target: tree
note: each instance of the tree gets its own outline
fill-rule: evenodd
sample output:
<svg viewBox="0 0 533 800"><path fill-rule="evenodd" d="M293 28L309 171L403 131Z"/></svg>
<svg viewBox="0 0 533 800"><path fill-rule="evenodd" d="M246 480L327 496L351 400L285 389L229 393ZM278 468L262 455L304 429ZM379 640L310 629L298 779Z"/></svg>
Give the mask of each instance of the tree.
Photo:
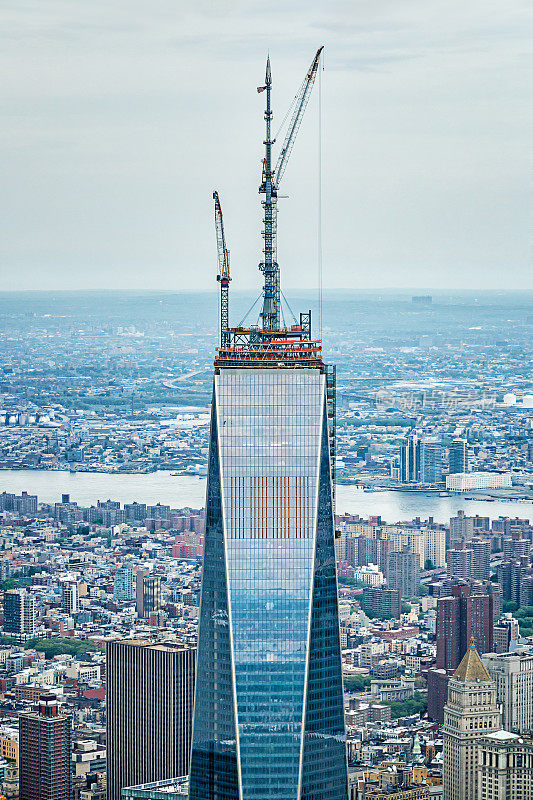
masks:
<svg viewBox="0 0 533 800"><path fill-rule="evenodd" d="M391 710L391 715L392 719L397 719L401 717L410 716L414 714L420 714L421 716L427 712L427 693L423 692L415 692L412 698L402 701L393 702L389 703Z"/></svg>
<svg viewBox="0 0 533 800"><path fill-rule="evenodd" d="M371 681L370 676L366 675L345 675L344 678L344 686L346 691L363 691L370 687Z"/></svg>
<svg viewBox="0 0 533 800"><path fill-rule="evenodd" d="M513 601L504 601L503 604L503 612L507 613L508 612L515 612L517 611L519 607L518 603L517 603Z"/></svg>
<svg viewBox="0 0 533 800"><path fill-rule="evenodd" d="M434 565L431 559L429 559L429 558L425 560L424 565L424 570L427 571L435 569Z"/></svg>

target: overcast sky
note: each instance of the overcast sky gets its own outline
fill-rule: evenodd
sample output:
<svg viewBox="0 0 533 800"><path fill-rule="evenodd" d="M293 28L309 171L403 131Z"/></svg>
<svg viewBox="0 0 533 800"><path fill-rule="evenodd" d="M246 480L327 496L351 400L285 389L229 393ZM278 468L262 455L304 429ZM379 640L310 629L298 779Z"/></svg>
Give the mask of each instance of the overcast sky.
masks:
<svg viewBox="0 0 533 800"><path fill-rule="evenodd" d="M259 184L262 153L264 96L255 91L263 81L266 53L271 51L275 132L319 45L325 44L325 69L322 75L324 284L336 288L398 287L532 289L531 234L531 67L532 5L524 0L299 0L217 0L0 0L1 209L0 252L4 289L58 288L183 290L216 288L216 254L211 194L214 187L220 190L235 288L260 287L257 265L261 256ZM317 285L318 89L316 85L284 178L279 217L279 260L285 288Z"/></svg>

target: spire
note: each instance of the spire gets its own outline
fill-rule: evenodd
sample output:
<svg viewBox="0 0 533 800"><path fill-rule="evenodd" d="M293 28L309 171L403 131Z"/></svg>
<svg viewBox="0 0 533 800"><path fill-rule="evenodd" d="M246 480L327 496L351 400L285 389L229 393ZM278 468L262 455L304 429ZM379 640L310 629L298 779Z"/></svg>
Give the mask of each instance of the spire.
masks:
<svg viewBox="0 0 533 800"><path fill-rule="evenodd" d="M472 635L469 646L465 654L459 665L454 673L453 678L461 681L465 683L471 683L479 681L491 681L490 675L482 662L475 645L474 637Z"/></svg>

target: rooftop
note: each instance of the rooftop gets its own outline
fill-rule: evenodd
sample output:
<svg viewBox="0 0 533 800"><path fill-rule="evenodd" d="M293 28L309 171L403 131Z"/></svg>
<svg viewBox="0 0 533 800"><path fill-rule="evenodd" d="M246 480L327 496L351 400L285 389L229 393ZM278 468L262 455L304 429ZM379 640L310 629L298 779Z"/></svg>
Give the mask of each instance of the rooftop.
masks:
<svg viewBox="0 0 533 800"><path fill-rule="evenodd" d="M491 681L491 677L486 668L483 664L475 646L474 638L472 637L468 648L462 660L453 675L453 678L466 683L473 683L479 681Z"/></svg>

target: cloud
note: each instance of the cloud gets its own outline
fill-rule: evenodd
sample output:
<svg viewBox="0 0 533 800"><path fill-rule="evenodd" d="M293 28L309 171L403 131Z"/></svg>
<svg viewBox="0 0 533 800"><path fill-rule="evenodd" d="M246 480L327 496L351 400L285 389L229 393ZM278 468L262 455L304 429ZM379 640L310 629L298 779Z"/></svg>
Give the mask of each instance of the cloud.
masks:
<svg viewBox="0 0 533 800"><path fill-rule="evenodd" d="M261 210L257 194L263 134L263 98L254 91L262 79L265 55L270 49L274 73L275 126L281 120L318 45L326 44L323 81L324 259L327 286L416 286L520 288L531 283L529 246L531 87L528 41L531 35L531 11L523 0L402 0L357 0L252 2L159 0L4 0L1 10L0 67L4 76L0 90L3 124L0 130L3 183L0 255L11 288L211 288L216 268L210 192L215 185L221 192L236 283L246 289L259 284ZM284 286L316 283L317 160L317 91L316 87L284 180L288 200L280 203L279 252Z"/></svg>

